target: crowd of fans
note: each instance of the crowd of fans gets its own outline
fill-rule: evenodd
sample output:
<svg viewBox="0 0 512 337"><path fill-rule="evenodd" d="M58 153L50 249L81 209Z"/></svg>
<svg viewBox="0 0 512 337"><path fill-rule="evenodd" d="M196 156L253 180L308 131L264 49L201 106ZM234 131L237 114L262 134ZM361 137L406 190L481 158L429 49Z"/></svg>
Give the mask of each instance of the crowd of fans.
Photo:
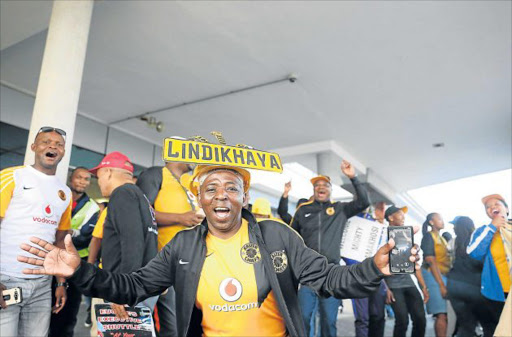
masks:
<svg viewBox="0 0 512 337"><path fill-rule="evenodd" d="M249 226L247 241L253 236L268 243L276 236L291 235L270 228L278 223L293 229L302 237L304 248L286 247L297 250L295 257L274 251L270 256L278 278L263 277L255 270L258 295L261 287L275 289L258 300L258 310L268 311L249 333L275 333L283 335L338 336L336 323L342 297L353 298L356 336L384 336L386 304L391 305L395 320L393 336L405 336L411 317L413 337L424 337L428 313L433 316L435 336L475 336L480 326L484 336L500 335L502 329L510 329L510 319L500 319L511 287L512 257L512 223L509 219L509 208L504 198L496 194L483 197L482 202L490 223L477 228L468 216L458 216L450 222L454 225L455 240L442 233L445 223L440 213L429 213L423 224L421 246L424 261L414 274L388 274L381 268L379 251L389 252L388 238L384 235L373 263L382 271L377 282L369 276L376 272L368 261L355 261L340 256L340 243L349 217L360 216L383 226L405 226L406 206L386 205L382 202L371 205L365 186L359 180L350 162L342 161L341 170L355 188L355 199L349 202L332 202L331 178L321 175L311 179L313 195L299 199L293 217L288 211L291 182L286 184L274 217L269 200L260 197L250 204L244 200L244 207L250 210L261 229L253 230L251 217L242 211L242 226ZM64 155L65 131L46 126L39 131L32 146L35 156L35 165L8 168L0 172L0 197L1 291L19 286L23 291L23 302L7 306L1 295L0 326L2 336L73 336L83 293L100 295L108 290L94 292L96 279L104 274L84 266L95 265L108 273L137 275L139 269L160 259L167 260L173 273L185 270L193 275L199 273L183 267L194 261L175 257L172 262L168 242L183 243L174 239L179 232L210 222L209 213L221 218L230 216L230 207L206 208L208 188L199 203L198 192L216 172L223 184L222 172L229 171L241 179L244 193L248 191L250 179L243 170L230 168L208 171L181 162L147 169L135 181L131 160L120 152L111 152L94 168L77 167L71 173L67 187L55 177L56 167ZM153 310L157 336L179 336L188 331L193 319L202 320L202 334L220 335L216 313L200 313L200 300L210 296L199 289L192 317L180 317L184 299L182 293L188 276L176 275L176 280L158 294L147 289L163 285L135 283L133 305L142 305ZM76 247L81 278L44 277L25 263L42 266L46 255L55 250L72 253L71 246ZM245 244L240 249L242 269L265 260L264 248ZM105 297L84 297L89 311L84 325L91 327L91 336L97 335L94 305L105 302ZM211 237L206 233L207 255L222 251L224 229L213 226L217 232ZM97 177L102 196L110 201L97 204L86 192L93 175ZM295 288L301 283L296 296L281 284L282 293L275 293L276 286L272 282L286 282L289 276ZM125 303L108 302L119 318L128 319ZM288 263L301 269L295 278L284 273ZM202 271L219 268L205 259ZM198 287L209 289L208 280L200 277ZM331 288L334 279L348 289ZM31 240L45 249L40 251L27 244ZM226 187L224 193L238 193L235 187ZM111 297L121 298L117 290L113 285ZM259 325L273 325L275 329L260 330ZM223 296L235 296L238 288L234 285L233 292ZM64 236L71 233L71 242L65 242ZM338 271L331 266L349 265ZM62 261L69 263L67 256L62 255ZM318 261L317 253L325 257Z"/></svg>

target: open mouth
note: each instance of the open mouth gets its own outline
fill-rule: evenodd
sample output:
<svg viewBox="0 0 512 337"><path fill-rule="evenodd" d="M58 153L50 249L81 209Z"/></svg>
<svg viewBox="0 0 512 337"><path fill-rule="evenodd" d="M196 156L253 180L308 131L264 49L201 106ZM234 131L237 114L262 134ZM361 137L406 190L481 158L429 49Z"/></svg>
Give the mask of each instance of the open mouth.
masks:
<svg viewBox="0 0 512 337"><path fill-rule="evenodd" d="M229 216L230 210L229 208L225 207L217 207L213 209L215 210L214 211L217 216L217 217L221 218L225 218Z"/></svg>
<svg viewBox="0 0 512 337"><path fill-rule="evenodd" d="M52 159L57 157L58 156L57 152L53 151L49 151L45 153L45 156L48 158L52 158Z"/></svg>
<svg viewBox="0 0 512 337"><path fill-rule="evenodd" d="M500 211L498 210L493 210L492 213L493 216L496 216L500 214Z"/></svg>

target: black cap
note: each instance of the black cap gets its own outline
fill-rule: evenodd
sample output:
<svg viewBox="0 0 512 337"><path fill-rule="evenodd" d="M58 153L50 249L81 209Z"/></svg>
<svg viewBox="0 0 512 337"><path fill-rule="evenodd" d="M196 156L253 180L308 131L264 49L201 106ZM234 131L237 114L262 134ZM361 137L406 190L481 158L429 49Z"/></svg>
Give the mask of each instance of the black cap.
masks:
<svg viewBox="0 0 512 337"><path fill-rule="evenodd" d="M385 214L385 219L389 221L388 217L393 214L401 210L405 213L407 213L408 209L406 206L399 208L394 205L393 205L386 209Z"/></svg>
<svg viewBox="0 0 512 337"><path fill-rule="evenodd" d="M466 216L456 216L450 223L454 224L456 226L460 224L465 225L470 225L474 226L473 220L470 218Z"/></svg>

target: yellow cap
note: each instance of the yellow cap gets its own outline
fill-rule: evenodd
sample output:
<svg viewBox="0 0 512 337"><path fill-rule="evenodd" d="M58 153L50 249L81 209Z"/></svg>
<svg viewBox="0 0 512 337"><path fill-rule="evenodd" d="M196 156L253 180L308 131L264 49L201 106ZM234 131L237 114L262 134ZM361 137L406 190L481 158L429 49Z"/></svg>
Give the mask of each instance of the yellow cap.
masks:
<svg viewBox="0 0 512 337"><path fill-rule="evenodd" d="M255 200L252 206L252 213L260 215L266 215L271 216L271 207L270 203L267 199L260 197Z"/></svg>
<svg viewBox="0 0 512 337"><path fill-rule="evenodd" d="M202 175L211 171L218 170L226 170L235 171L241 175L243 179L244 188L244 192L248 192L250 185L250 172L242 168L225 165L198 165L194 170L190 184L189 183L190 188L189 188L192 193L197 196L199 191L199 179Z"/></svg>
<svg viewBox="0 0 512 337"><path fill-rule="evenodd" d="M329 183L330 185L331 183L331 181L329 176L321 175L319 175L315 177L310 180L313 185L318 181L321 180L323 180Z"/></svg>
<svg viewBox="0 0 512 337"><path fill-rule="evenodd" d="M505 203L506 204L505 198L498 194L492 194L487 196L486 195L483 199L482 197L482 202L484 205L491 199L496 199L501 201Z"/></svg>

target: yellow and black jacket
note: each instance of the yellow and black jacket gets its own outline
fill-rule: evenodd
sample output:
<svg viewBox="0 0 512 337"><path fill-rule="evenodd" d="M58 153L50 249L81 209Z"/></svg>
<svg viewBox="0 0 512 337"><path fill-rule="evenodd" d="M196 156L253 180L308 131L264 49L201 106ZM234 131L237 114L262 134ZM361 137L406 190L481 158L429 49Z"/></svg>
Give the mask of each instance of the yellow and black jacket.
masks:
<svg viewBox="0 0 512 337"><path fill-rule="evenodd" d="M297 295L299 283L307 285L323 296L333 296L337 298L350 298L367 297L377 289L383 276L371 257L359 264L347 267L328 263L327 259L305 246L303 240L294 230L280 222L266 220L258 223L250 212L243 210L241 215L248 221L250 242L259 245L261 260L254 264L256 281L258 290L258 304L261 305L272 289L290 336L305 336L305 331ZM179 232L152 261L137 271L127 274L116 274L101 270L90 264L82 263L70 280L75 283L85 295L102 298L115 303L127 303L132 305L152 296L158 295L170 286L174 286L176 294L178 336L201 336L201 313L195 306L196 295L203 264L206 257L206 237L208 230L206 218L202 224L190 229Z"/></svg>
<svg viewBox="0 0 512 337"><path fill-rule="evenodd" d="M369 205L368 194L363 184L355 177L351 180L356 192L355 200L348 202L319 202L315 200L303 203L297 210L293 218L291 225L303 238L307 246L311 248L327 258L330 263L339 263L340 259L340 247L343 231L348 218L356 215L366 209Z"/></svg>

